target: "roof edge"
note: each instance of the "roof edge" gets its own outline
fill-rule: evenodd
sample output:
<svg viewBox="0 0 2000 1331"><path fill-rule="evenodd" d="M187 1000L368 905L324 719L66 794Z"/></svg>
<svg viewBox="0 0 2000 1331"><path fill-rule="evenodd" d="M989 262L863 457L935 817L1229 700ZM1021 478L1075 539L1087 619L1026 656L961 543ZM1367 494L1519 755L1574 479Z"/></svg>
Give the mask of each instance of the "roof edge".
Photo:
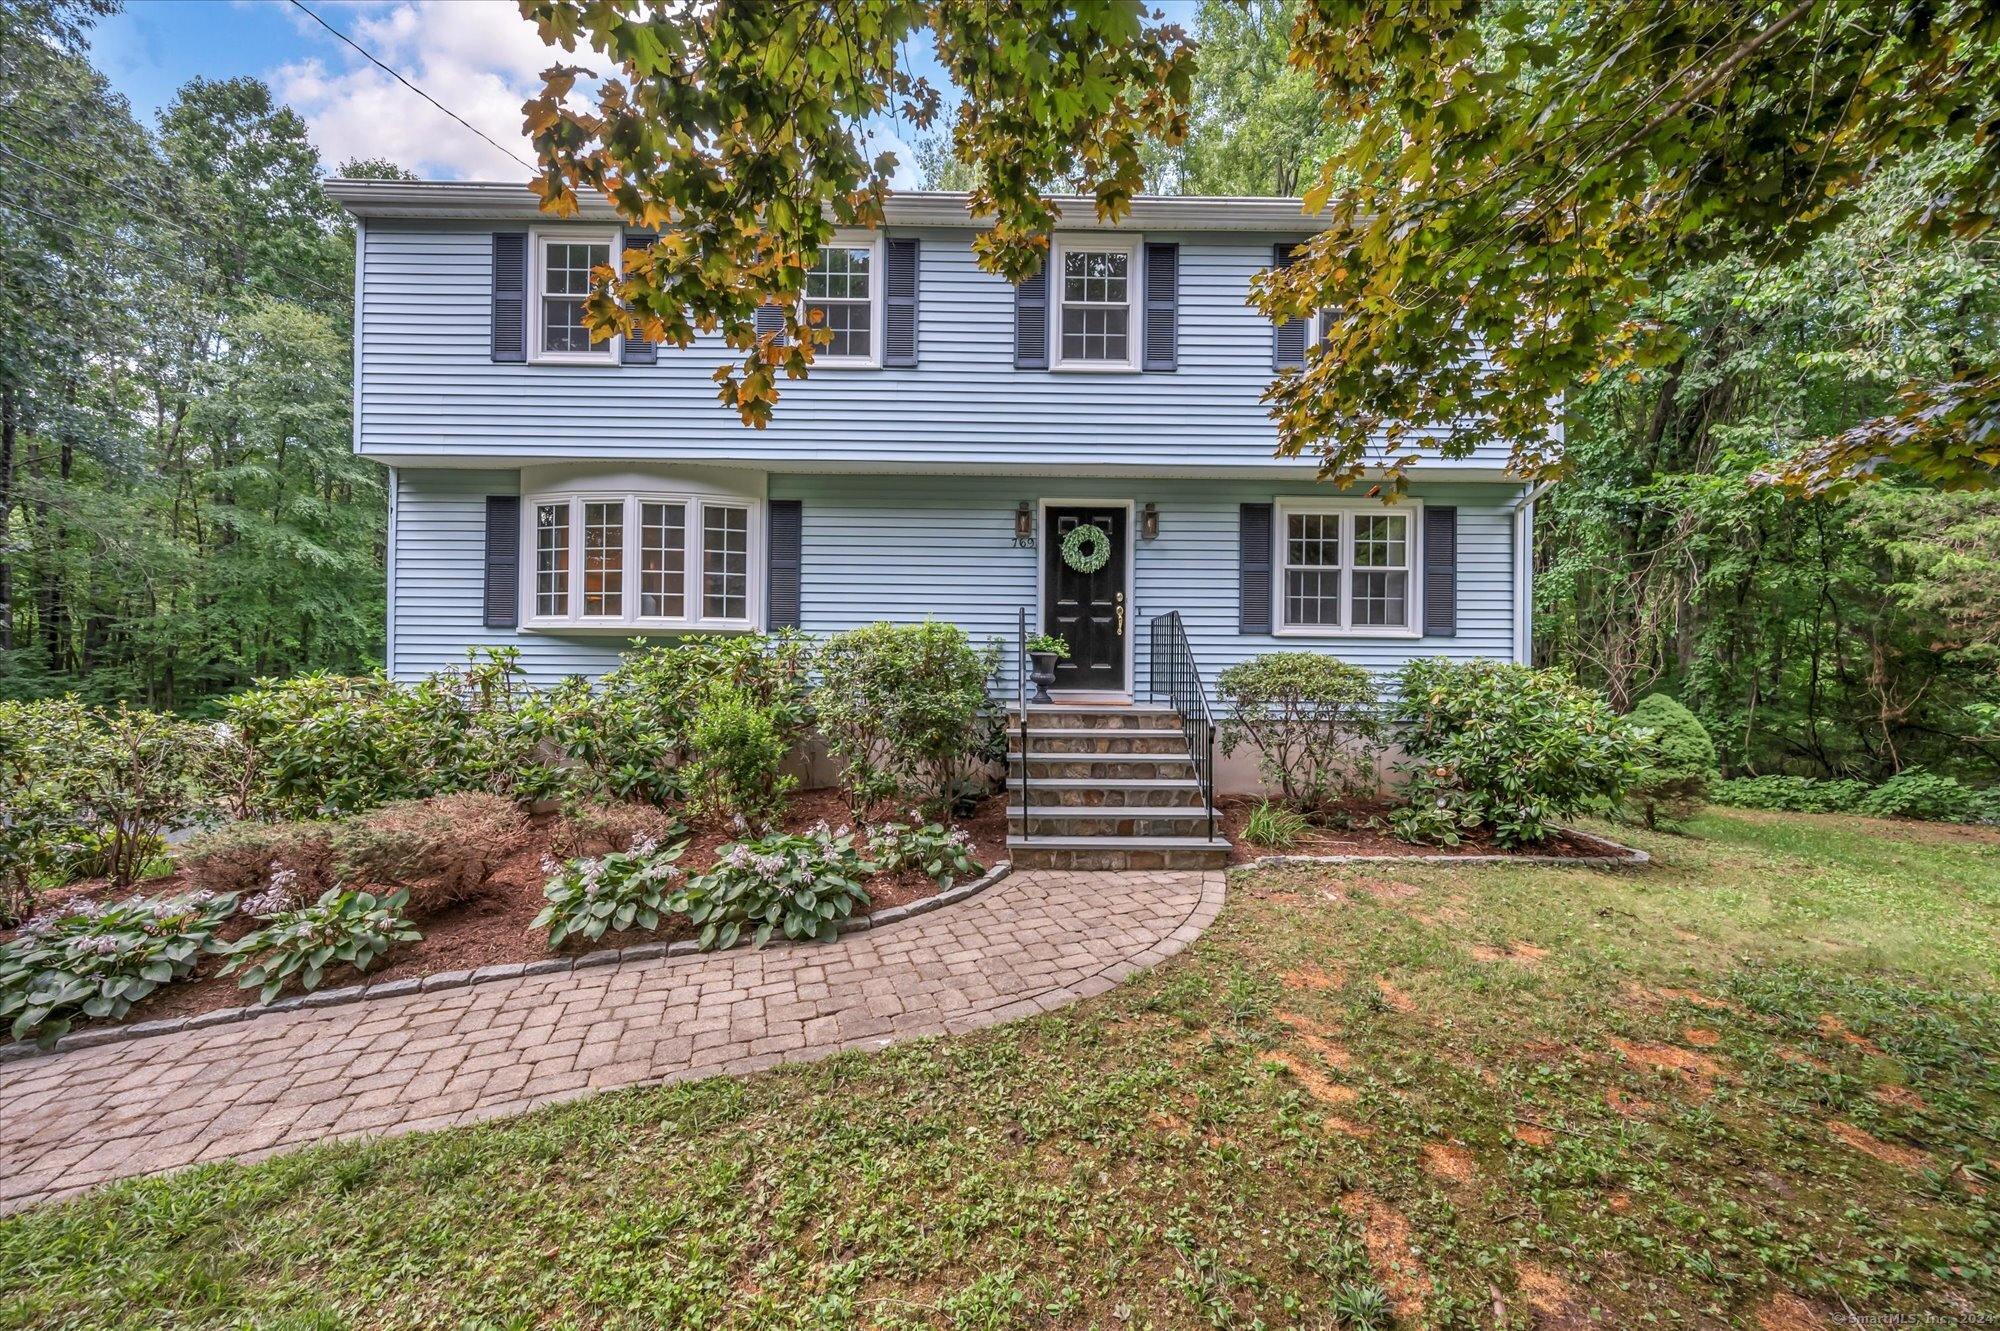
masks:
<svg viewBox="0 0 2000 1331"><path fill-rule="evenodd" d="M1048 198L1062 218L1057 227L1066 230L1144 230L1150 228L1222 231L1295 232L1323 230L1324 220L1306 214L1301 199L1242 196L1135 196L1128 217L1117 223L1099 222L1092 197L1054 194ZM550 221L525 184L482 181L397 181L335 177L324 182L324 191L356 217ZM961 192L897 191L891 194L884 209L889 226L981 227L987 224L969 213L969 195ZM583 220L615 220L617 213L600 193L581 191L579 217Z"/></svg>

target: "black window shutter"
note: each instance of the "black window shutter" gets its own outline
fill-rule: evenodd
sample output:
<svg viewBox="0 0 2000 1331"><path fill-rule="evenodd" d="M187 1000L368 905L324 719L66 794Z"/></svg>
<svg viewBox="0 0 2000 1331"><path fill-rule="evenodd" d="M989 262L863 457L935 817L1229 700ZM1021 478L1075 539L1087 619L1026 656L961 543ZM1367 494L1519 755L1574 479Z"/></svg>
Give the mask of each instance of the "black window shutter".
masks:
<svg viewBox="0 0 2000 1331"><path fill-rule="evenodd" d="M1177 293L1178 245L1173 243L1147 243L1145 247L1144 331L1141 369L1149 371L1171 371L1177 369Z"/></svg>
<svg viewBox="0 0 2000 1331"><path fill-rule="evenodd" d="M1423 511L1423 633L1428 636L1456 636L1457 508L1452 506L1428 506Z"/></svg>
<svg viewBox="0 0 2000 1331"><path fill-rule="evenodd" d="M495 232L492 237L492 288L491 361L498 363L520 363L526 360L528 237L525 232Z"/></svg>
<svg viewBox="0 0 2000 1331"><path fill-rule="evenodd" d="M766 626L768 631L800 627L801 607L802 502L795 500L774 500L767 503L767 587Z"/></svg>
<svg viewBox="0 0 2000 1331"><path fill-rule="evenodd" d="M1042 268L1016 285L1015 314L1015 367L1021 369L1045 369L1049 367L1049 274L1046 261Z"/></svg>
<svg viewBox="0 0 2000 1331"><path fill-rule="evenodd" d="M488 628L516 627L520 594L520 500L518 496L486 496L484 612L483 623Z"/></svg>
<svg viewBox="0 0 2000 1331"><path fill-rule="evenodd" d="M1272 368L1279 371L1304 365L1308 320L1287 320L1274 324ZM1274 247L1273 267L1282 269L1288 267L1295 261L1292 252L1297 246L1295 242L1279 242Z"/></svg>
<svg viewBox="0 0 2000 1331"><path fill-rule="evenodd" d="M1239 527L1239 583L1240 589L1239 634L1263 634L1272 632L1272 578L1274 505L1270 503L1247 503L1240 506Z"/></svg>
<svg viewBox="0 0 2000 1331"><path fill-rule="evenodd" d="M886 299L883 365L887 367L914 367L918 365L918 307L919 241L915 238L892 238L885 243L885 295Z"/></svg>
<svg viewBox="0 0 2000 1331"><path fill-rule="evenodd" d="M785 326L785 312L782 305L774 303L767 303L759 306L755 313L754 320L755 331L760 336L772 333L778 334L782 345Z"/></svg>
<svg viewBox="0 0 2000 1331"><path fill-rule="evenodd" d="M657 345L641 337L628 336L622 339L621 362L627 365L653 365L657 363ZM623 243L626 250L651 249L658 241L657 233L649 230L628 230L624 234Z"/></svg>

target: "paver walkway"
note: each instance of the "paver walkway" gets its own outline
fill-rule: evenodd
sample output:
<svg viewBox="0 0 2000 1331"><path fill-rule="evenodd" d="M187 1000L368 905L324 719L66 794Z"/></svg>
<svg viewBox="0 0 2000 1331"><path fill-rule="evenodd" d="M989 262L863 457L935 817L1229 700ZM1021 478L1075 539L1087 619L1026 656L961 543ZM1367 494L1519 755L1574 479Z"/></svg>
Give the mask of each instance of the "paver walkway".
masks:
<svg viewBox="0 0 2000 1331"><path fill-rule="evenodd" d="M284 1014L0 1064L0 1210L53 1199L112 1180L226 1158L255 1158L316 1141L434 1129L505 1115L601 1089L758 1069L928 1034L959 1032L1056 1008L1102 990L1186 947L1213 920L1223 901L1222 873L1023 871L961 903L881 929L845 935L835 943L634 962Z"/></svg>

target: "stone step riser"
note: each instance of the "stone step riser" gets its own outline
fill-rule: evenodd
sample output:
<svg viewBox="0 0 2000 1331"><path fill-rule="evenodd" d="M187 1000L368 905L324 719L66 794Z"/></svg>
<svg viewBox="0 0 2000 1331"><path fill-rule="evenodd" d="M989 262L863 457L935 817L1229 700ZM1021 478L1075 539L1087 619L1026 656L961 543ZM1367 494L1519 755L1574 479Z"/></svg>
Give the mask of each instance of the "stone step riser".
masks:
<svg viewBox="0 0 2000 1331"><path fill-rule="evenodd" d="M1101 780L1112 783L1122 780L1193 780L1196 774L1193 762L1186 758L1155 757L1093 758L1087 755L1067 755L1060 757L1029 759L1027 775L1030 788L1035 782L1056 779L1080 779ZM1021 784L1020 756L1014 754L1009 763L1010 786L1017 790Z"/></svg>
<svg viewBox="0 0 2000 1331"><path fill-rule="evenodd" d="M1179 729L1168 732L1122 731L1082 731L1055 733L1030 733L1028 747L1031 752L1057 754L1119 754L1186 755L1189 749ZM1017 733L1009 733L1009 754L1018 754L1021 750L1021 736Z"/></svg>
<svg viewBox="0 0 2000 1331"><path fill-rule="evenodd" d="M1182 721L1173 713L1156 714L1088 713L1063 712L1059 713L1030 712L1029 729L1034 730L1122 731L1157 731L1182 733ZM1007 720L1009 730L1019 730L1018 713L1010 711Z"/></svg>
<svg viewBox="0 0 2000 1331"><path fill-rule="evenodd" d="M1206 817L1186 818L1151 817L1139 813L1126 815L1036 816L1030 818L1010 817L1008 825L1009 835L1022 836L1024 820L1027 836L1182 837L1207 834L1208 826Z"/></svg>
<svg viewBox="0 0 2000 1331"><path fill-rule="evenodd" d="M1201 801L1201 790L1195 785L1165 789L1136 788L1108 784L1101 786L1075 787L1040 786L1033 791L1034 803L1041 806L1058 805L1068 808L1087 809L1152 809L1197 807Z"/></svg>
<svg viewBox="0 0 2000 1331"><path fill-rule="evenodd" d="M1064 870L1218 870L1226 867L1228 847L1219 843L1215 848L1158 850L1127 848L1087 849L1065 848L1041 848L1019 844L1009 847L1010 862L1017 869L1042 868Z"/></svg>

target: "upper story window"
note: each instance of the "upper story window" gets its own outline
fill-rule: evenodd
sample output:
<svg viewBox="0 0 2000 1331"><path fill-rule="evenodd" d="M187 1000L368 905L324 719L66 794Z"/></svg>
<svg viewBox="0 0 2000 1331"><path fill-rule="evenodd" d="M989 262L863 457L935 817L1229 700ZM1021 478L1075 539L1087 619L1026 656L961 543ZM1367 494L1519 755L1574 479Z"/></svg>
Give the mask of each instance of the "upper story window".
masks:
<svg viewBox="0 0 2000 1331"><path fill-rule="evenodd" d="M537 362L591 364L614 362L617 350L616 337L593 343L582 319L594 268L611 265L618 250L618 237L614 232L568 229L535 233L533 237L534 288L530 308L530 359Z"/></svg>
<svg viewBox="0 0 2000 1331"><path fill-rule="evenodd" d="M817 326L833 334L833 340L815 351L815 365L877 367L880 363L881 310L883 290L879 236L836 236L833 242L820 250L806 273L802 304L808 323L813 310L821 312L822 320Z"/></svg>
<svg viewBox="0 0 2000 1331"><path fill-rule="evenodd" d="M1385 512L1380 504L1334 504L1310 501L1280 502L1277 537L1281 575L1278 596L1277 633L1307 636L1417 636L1414 558L1420 507L1411 502Z"/></svg>
<svg viewBox="0 0 2000 1331"><path fill-rule="evenodd" d="M1136 367L1136 310L1140 287L1136 242L1110 243L1076 241L1057 244L1057 355L1054 368L1132 369Z"/></svg>
<svg viewBox="0 0 2000 1331"><path fill-rule="evenodd" d="M758 608L755 530L760 506L750 499L648 491L610 493L538 494L527 504L534 554L525 627L699 630L753 629Z"/></svg>

